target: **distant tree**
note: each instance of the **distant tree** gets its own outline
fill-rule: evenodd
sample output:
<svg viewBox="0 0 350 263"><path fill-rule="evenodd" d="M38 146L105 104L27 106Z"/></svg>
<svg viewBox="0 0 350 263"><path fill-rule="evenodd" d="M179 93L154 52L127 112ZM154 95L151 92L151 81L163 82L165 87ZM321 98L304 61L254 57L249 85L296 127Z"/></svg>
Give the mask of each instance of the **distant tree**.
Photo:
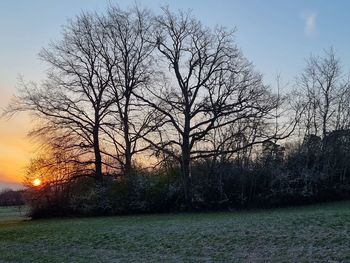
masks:
<svg viewBox="0 0 350 263"><path fill-rule="evenodd" d="M349 80L343 75L340 61L336 57L334 50L332 48L324 52L326 53L323 57L317 56L312 56L306 61L307 65L303 72L298 76L297 83L298 90L297 94L304 105L305 109L302 120L302 124L307 135L312 134L324 137L333 130L349 128L349 118L350 110L349 106L350 98L350 89Z"/></svg>
<svg viewBox="0 0 350 263"><path fill-rule="evenodd" d="M0 192L0 206L21 206L24 204L23 195L23 190L4 189L1 191Z"/></svg>

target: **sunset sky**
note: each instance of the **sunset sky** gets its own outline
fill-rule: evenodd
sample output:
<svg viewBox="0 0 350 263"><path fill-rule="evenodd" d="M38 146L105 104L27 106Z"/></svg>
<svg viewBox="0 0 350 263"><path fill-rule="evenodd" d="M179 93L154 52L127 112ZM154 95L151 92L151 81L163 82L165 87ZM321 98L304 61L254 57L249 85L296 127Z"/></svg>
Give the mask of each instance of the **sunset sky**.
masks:
<svg viewBox="0 0 350 263"><path fill-rule="evenodd" d="M345 69L350 69L350 51L349 47L350 37L350 17L348 13L350 9L350 1L337 0L333 1L319 0L300 1L224 0L175 0L171 1L149 0L139 1L69 0L52 1L42 0L2 0L0 6L0 108L5 108L15 94L18 78L21 74L25 80L39 82L45 77L45 65L38 59L37 55L41 48L47 46L50 40L60 39L61 27L67 20L82 11L103 11L109 3L117 4L124 8L135 2L143 7L147 7L158 13L161 5L168 5L173 9L191 9L196 17L208 26L222 25L228 28L237 28L236 37L237 43L247 58L255 64L257 70L263 73L266 84L273 84L274 76L279 72L284 82L292 83L296 74L301 71L304 65L304 58L312 54L321 54L322 50L333 46L337 54L341 58ZM31 156L35 156L36 149L26 136L31 127L32 122L28 116L19 114L9 120L0 119L0 183L18 183L22 181L24 168Z"/></svg>

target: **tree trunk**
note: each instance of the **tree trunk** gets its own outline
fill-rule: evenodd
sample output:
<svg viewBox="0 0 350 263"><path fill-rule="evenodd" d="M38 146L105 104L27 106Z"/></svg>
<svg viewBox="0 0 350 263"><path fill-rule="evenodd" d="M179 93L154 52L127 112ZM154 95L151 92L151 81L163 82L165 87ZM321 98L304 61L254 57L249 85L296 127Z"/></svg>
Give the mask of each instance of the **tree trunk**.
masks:
<svg viewBox="0 0 350 263"><path fill-rule="evenodd" d="M94 148L95 164L95 178L97 182L101 182L103 181L102 170L102 161L99 143L99 130L97 124L94 128L93 133Z"/></svg>
<svg viewBox="0 0 350 263"><path fill-rule="evenodd" d="M181 166L183 179L184 187L184 193L186 205L186 208L190 210L192 209L192 187L191 183L190 164L190 141L189 137L190 133L190 125L189 110L186 110L185 117L185 121L183 137L182 150L182 157Z"/></svg>
<svg viewBox="0 0 350 263"><path fill-rule="evenodd" d="M124 135L126 136L125 139L126 139L125 144L125 160L124 171L124 175L130 175L132 168L132 161L131 150L131 146L128 135Z"/></svg>
<svg viewBox="0 0 350 263"><path fill-rule="evenodd" d="M125 113L125 115L123 119L124 132L125 150L125 156L124 171L124 176L126 176L130 174L132 169L132 161L131 144L129 134L129 129L128 114L127 109L126 107L124 115Z"/></svg>
<svg viewBox="0 0 350 263"><path fill-rule="evenodd" d="M190 158L189 151L185 149L183 149L182 152L182 158L181 167L183 179L184 190L184 194L186 206L187 209L191 209L192 207L192 189L190 173Z"/></svg>

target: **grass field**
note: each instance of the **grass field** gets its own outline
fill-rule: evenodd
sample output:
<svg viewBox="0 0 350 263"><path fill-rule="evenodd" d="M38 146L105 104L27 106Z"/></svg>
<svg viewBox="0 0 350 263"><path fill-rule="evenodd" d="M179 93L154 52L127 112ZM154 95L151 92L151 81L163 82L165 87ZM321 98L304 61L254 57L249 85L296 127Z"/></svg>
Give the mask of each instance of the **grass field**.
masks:
<svg viewBox="0 0 350 263"><path fill-rule="evenodd" d="M26 209L22 207L1 207L0 205L0 222L1 228L3 224L7 224L12 221L17 222L17 221L21 221L25 219Z"/></svg>
<svg viewBox="0 0 350 263"><path fill-rule="evenodd" d="M350 262L350 202L342 202L313 206L283 209L219 213L144 215L92 218L39 220L31 221L21 218L15 208L0 208L0 262Z"/></svg>

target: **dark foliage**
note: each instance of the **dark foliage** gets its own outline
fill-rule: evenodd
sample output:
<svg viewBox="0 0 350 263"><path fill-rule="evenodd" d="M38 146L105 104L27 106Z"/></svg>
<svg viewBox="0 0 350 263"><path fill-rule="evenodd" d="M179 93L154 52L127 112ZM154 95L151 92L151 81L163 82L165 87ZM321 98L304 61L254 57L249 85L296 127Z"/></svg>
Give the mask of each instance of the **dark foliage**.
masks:
<svg viewBox="0 0 350 263"><path fill-rule="evenodd" d="M282 151L277 155L272 151L281 151L280 146L270 147L270 152L266 151L248 166L244 167L235 160L220 163L207 161L198 161L192 166L193 200L193 211L221 210L294 205L348 199L350 198L350 171L349 163L350 131L337 131L331 133L322 140L315 136L309 136L299 145L285 157L281 158ZM98 184L90 178L81 178L69 183L33 189L29 193L32 217L61 216L77 216L108 215L134 213L174 212L187 210L186 203L179 174L181 169L176 167L171 170L160 170L148 172L135 171L126 178L120 178L106 177L103 184Z"/></svg>

